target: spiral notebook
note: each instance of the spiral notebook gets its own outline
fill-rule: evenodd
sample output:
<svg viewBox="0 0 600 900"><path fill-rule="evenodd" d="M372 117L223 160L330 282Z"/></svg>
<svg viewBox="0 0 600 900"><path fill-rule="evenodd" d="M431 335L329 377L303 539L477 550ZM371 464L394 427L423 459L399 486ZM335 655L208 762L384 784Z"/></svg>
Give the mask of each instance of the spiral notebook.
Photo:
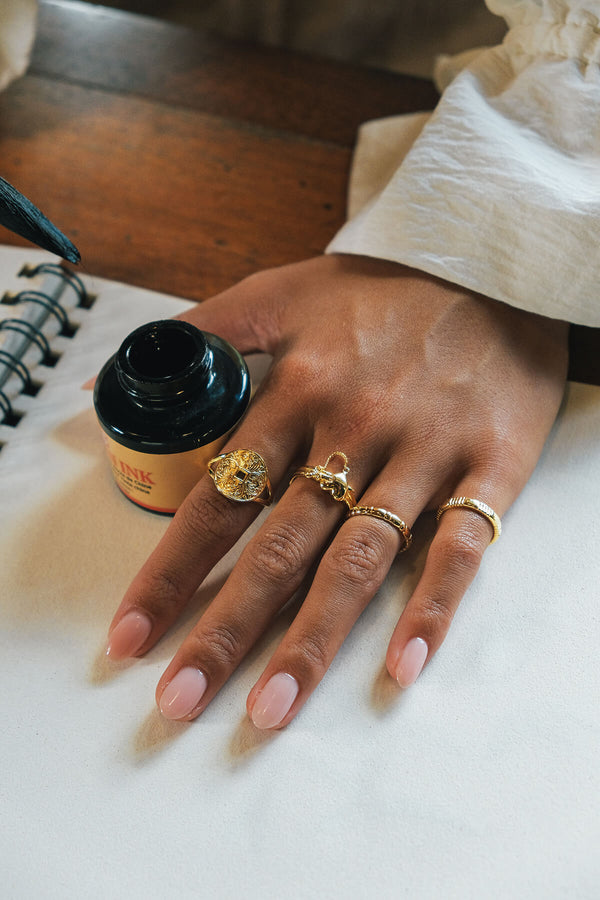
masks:
<svg viewBox="0 0 600 900"><path fill-rule="evenodd" d="M418 521L412 553L399 556L384 586L360 619L316 692L289 728L274 736L259 735L245 717L245 698L290 621L291 610L280 618L198 721L184 726L162 721L154 705L154 686L188 629L219 588L241 549L235 547L211 574L188 613L144 659L118 666L104 660L106 628L128 583L169 523L124 500L111 476L92 408L91 392L80 389L135 326L178 313L189 305L179 299L83 275L80 282L62 273L48 253L0 247L1 290L11 295L0 306L1 319L29 322L0 328L3 422L0 426L0 675L3 721L0 742L0 863L5 897L79 898L246 897L337 898L596 897L600 881L598 795L600 669L598 665L600 557L600 388L573 384L532 480L503 521L502 539L486 553L481 571L461 605L444 646L411 689L401 695L382 668L387 640L423 566L431 523Z"/></svg>

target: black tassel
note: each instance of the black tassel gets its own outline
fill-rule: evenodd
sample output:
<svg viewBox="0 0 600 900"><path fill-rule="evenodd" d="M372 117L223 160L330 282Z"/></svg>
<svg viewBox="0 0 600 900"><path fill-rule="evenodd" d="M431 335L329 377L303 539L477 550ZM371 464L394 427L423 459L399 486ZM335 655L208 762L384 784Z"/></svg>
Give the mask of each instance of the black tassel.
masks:
<svg viewBox="0 0 600 900"><path fill-rule="evenodd" d="M0 224L18 235L72 263L78 263L80 259L79 251L65 235L61 233L45 215L29 200L4 179L0 177Z"/></svg>

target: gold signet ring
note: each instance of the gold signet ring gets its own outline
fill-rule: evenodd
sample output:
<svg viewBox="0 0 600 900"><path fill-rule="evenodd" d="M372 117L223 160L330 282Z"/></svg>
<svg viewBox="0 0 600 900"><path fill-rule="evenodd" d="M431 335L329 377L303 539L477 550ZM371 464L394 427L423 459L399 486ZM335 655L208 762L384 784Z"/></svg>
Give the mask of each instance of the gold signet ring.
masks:
<svg viewBox="0 0 600 900"><path fill-rule="evenodd" d="M438 522L443 513L450 509L457 508L463 508L471 510L479 514L488 520L493 530L493 535L490 543L494 543L499 537L501 533L501 521L499 517L490 506L480 500L464 497L452 497L440 506L437 511L436 518Z"/></svg>
<svg viewBox="0 0 600 900"><path fill-rule="evenodd" d="M302 466L294 472L290 480L290 484L297 478L301 476L316 481L321 489L330 494L336 501L345 503L350 510L355 504L355 493L346 480L349 469L348 457L342 451L335 451L329 455L323 467L319 465L311 466ZM335 473L328 470L329 463L337 456L343 461L342 471Z"/></svg>
<svg viewBox="0 0 600 900"><path fill-rule="evenodd" d="M239 502L246 502L255 501L264 506L270 505L272 498L272 492L266 464L263 458L256 451L245 449L239 449L216 456L208 462L208 471L218 491L228 499Z"/></svg>

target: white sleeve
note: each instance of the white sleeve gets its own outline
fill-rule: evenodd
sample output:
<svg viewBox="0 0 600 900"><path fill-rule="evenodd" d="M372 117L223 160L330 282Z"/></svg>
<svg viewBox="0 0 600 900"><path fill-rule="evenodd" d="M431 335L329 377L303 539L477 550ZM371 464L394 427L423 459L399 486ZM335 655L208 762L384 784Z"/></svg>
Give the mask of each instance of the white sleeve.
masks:
<svg viewBox="0 0 600 900"><path fill-rule="evenodd" d="M34 38L37 14L37 0L0 0L0 90L4 89L13 80L23 74L28 65Z"/></svg>
<svg viewBox="0 0 600 900"><path fill-rule="evenodd" d="M394 260L527 310L585 325L600 326L600 0L488 0L488 8L505 16L510 29L502 45L469 54L458 62L466 66L455 75L452 61L443 61L439 74L449 82L434 113L367 123L361 130L354 163L350 199L350 220L329 244L328 252L361 254Z"/></svg>

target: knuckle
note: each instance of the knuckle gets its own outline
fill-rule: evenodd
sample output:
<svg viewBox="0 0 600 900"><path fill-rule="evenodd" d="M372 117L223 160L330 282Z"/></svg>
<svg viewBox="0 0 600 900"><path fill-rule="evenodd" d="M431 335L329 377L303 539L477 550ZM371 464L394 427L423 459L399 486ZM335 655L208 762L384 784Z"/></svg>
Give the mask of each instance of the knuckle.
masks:
<svg viewBox="0 0 600 900"><path fill-rule="evenodd" d="M298 531L292 524L281 522L274 524L267 524L256 545L249 548L253 566L267 579L278 584L286 584L293 580L302 567L303 549L303 544Z"/></svg>
<svg viewBox="0 0 600 900"><path fill-rule="evenodd" d="M221 622L213 625L194 636L196 644L196 657L203 660L210 659L219 666L227 670L235 667L244 654L244 641L240 629L232 623Z"/></svg>
<svg viewBox="0 0 600 900"><path fill-rule="evenodd" d="M433 635L437 636L445 634L453 617L455 610L455 605L447 594L441 593L432 593L424 600L419 613L421 621L421 633L430 637Z"/></svg>
<svg viewBox="0 0 600 900"><path fill-rule="evenodd" d="M384 561L386 554L382 538L378 531L365 524L363 530L359 533L340 536L338 540L333 543L328 553L327 564L339 581L345 582L350 588L358 588L362 591L379 587L384 575Z"/></svg>
<svg viewBox="0 0 600 900"><path fill-rule="evenodd" d="M323 675L329 666L330 660L330 654L326 636L318 633L314 633L309 635L307 634L302 637L297 649L301 663L300 668L311 673L311 675L319 677Z"/></svg>
<svg viewBox="0 0 600 900"><path fill-rule="evenodd" d="M472 514L477 518L469 525L463 525L439 540L437 549L439 556L443 559L446 572L451 576L473 575L479 567L483 551L482 542L482 532L484 528L489 530L489 524L483 520L479 523L477 514Z"/></svg>
<svg viewBox="0 0 600 900"><path fill-rule="evenodd" d="M182 599L183 587L173 569L160 568L153 573L151 584L144 590L143 604L149 611L154 613L167 611L180 606Z"/></svg>
<svg viewBox="0 0 600 900"><path fill-rule="evenodd" d="M179 527L192 534L196 540L203 536L212 542L221 542L230 537L236 529L236 509L217 493L213 487L214 492L209 493L199 490L190 492L182 509L182 515L173 521L179 523Z"/></svg>

